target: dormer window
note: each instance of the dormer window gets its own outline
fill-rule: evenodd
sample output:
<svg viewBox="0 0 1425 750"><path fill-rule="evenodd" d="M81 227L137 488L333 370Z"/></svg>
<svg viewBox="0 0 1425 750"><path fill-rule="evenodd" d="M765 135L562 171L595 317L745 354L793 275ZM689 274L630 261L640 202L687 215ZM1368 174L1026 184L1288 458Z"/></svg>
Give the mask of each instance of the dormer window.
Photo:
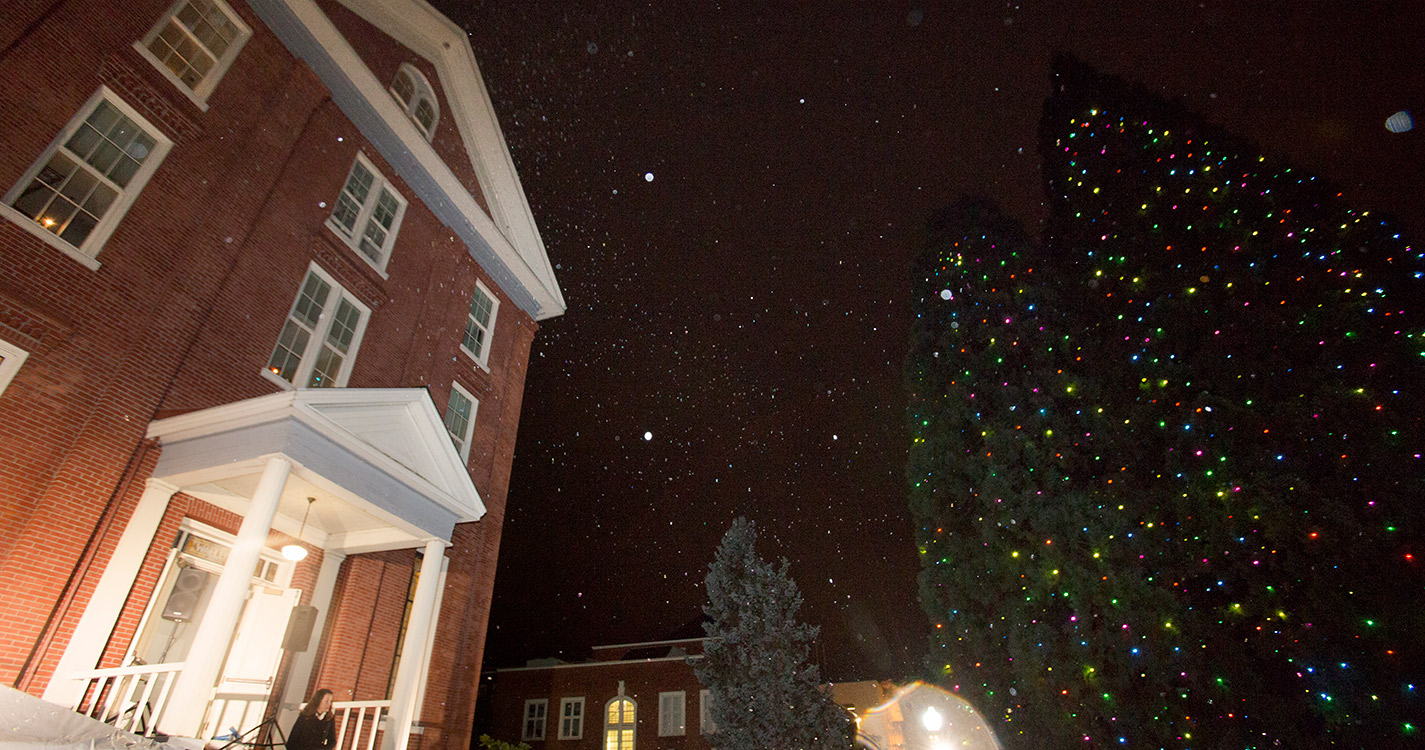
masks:
<svg viewBox="0 0 1425 750"><path fill-rule="evenodd" d="M390 88L392 93L405 110L407 115L428 141L432 138L439 120L439 110L433 90L424 75L412 65L403 62L395 77Z"/></svg>

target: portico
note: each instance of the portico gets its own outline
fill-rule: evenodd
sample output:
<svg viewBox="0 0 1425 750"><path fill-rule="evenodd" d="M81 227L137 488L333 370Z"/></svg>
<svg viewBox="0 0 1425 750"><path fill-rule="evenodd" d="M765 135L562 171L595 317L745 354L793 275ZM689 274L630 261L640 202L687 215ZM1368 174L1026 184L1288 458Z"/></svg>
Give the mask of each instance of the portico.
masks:
<svg viewBox="0 0 1425 750"><path fill-rule="evenodd" d="M437 623L443 554L456 524L480 519L485 507L426 389L313 389L281 392L154 421L147 434L160 443L162 454L58 666L44 698L61 705L78 706L92 690L92 674L149 550L171 540L154 538L171 499L178 491L241 517L237 534L215 538L196 527L188 530L201 542L172 552L162 582L171 588L186 566L202 572L188 577L201 583L191 622L151 600L144 621L171 620L185 624L182 639L175 641L176 625L165 626L169 646L180 642L181 665L167 664L169 682L156 689L157 676L148 678L142 702L153 714L148 726L179 736L210 737L232 726L244 731L266 712L287 620L301 593L290 587L291 574L268 544L273 529L322 551L322 563L308 600L317 610L312 649L297 656L287 672L282 702L290 705L304 698L312 670L312 654L330 608L334 581L345 556L415 547L423 552L391 690L382 747L404 750L416 715ZM141 663L131 643L127 663ZM146 663L154 676L166 665ZM245 690L249 699L232 701Z"/></svg>

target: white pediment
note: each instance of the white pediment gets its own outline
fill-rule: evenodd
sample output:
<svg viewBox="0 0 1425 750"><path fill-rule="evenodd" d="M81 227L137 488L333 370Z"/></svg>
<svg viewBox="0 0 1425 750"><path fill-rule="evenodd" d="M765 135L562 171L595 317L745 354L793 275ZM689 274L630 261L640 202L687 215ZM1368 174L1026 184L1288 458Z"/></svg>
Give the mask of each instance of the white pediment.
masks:
<svg viewBox="0 0 1425 750"><path fill-rule="evenodd" d="M380 471L453 514L457 523L478 520L486 509L465 464L458 453L426 388L344 388L340 389L301 389L250 399L156 421L150 424L149 437L161 439L166 445L218 435L238 435L255 426L290 420L301 422L362 463Z"/></svg>
<svg viewBox="0 0 1425 750"><path fill-rule="evenodd" d="M315 389L299 391L296 401L327 420L334 426L349 433L367 446L408 469L454 498L469 494L482 515L484 510L471 482L468 470L460 457L427 390L422 388L404 389Z"/></svg>
<svg viewBox="0 0 1425 750"><path fill-rule="evenodd" d="M316 0L248 0L251 8L292 53L305 62L332 92L333 101L396 170L426 206L464 242L472 256L519 307L538 321L564 314L566 305L465 32L422 0L340 0L343 5L435 66L454 121L492 212L487 215L390 94L385 81L378 80L352 46L325 15Z"/></svg>

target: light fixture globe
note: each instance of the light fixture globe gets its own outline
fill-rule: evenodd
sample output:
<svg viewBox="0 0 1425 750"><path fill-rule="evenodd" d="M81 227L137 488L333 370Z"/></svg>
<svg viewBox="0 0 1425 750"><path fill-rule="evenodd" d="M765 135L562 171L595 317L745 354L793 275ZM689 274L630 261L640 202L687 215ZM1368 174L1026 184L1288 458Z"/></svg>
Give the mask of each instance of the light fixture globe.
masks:
<svg viewBox="0 0 1425 750"><path fill-rule="evenodd" d="M296 538L296 542L285 545L280 550L283 557L288 560L294 562L299 562L307 557L308 553L306 548L300 544L307 520L310 514L311 506L315 501L315 497L307 497L308 504Z"/></svg>

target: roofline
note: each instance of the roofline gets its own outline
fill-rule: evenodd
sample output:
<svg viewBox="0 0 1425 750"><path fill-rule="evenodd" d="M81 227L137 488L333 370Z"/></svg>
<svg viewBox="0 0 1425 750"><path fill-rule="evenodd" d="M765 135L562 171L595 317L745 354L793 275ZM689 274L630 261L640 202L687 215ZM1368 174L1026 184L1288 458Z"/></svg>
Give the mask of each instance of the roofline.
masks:
<svg viewBox="0 0 1425 750"><path fill-rule="evenodd" d="M629 647L650 646L655 646L679 643L698 642L709 640L707 636L702 637L679 639L617 644L599 645L593 646L592 649L625 648Z"/></svg>
<svg viewBox="0 0 1425 750"><path fill-rule="evenodd" d="M533 671L549 669L564 669L607 666L612 665L623 665L677 661L700 660L705 657L699 653L695 655L675 656L641 659L619 660L592 662L586 662L539 666L534 666L499 668L494 671L497 673L523 671Z"/></svg>

